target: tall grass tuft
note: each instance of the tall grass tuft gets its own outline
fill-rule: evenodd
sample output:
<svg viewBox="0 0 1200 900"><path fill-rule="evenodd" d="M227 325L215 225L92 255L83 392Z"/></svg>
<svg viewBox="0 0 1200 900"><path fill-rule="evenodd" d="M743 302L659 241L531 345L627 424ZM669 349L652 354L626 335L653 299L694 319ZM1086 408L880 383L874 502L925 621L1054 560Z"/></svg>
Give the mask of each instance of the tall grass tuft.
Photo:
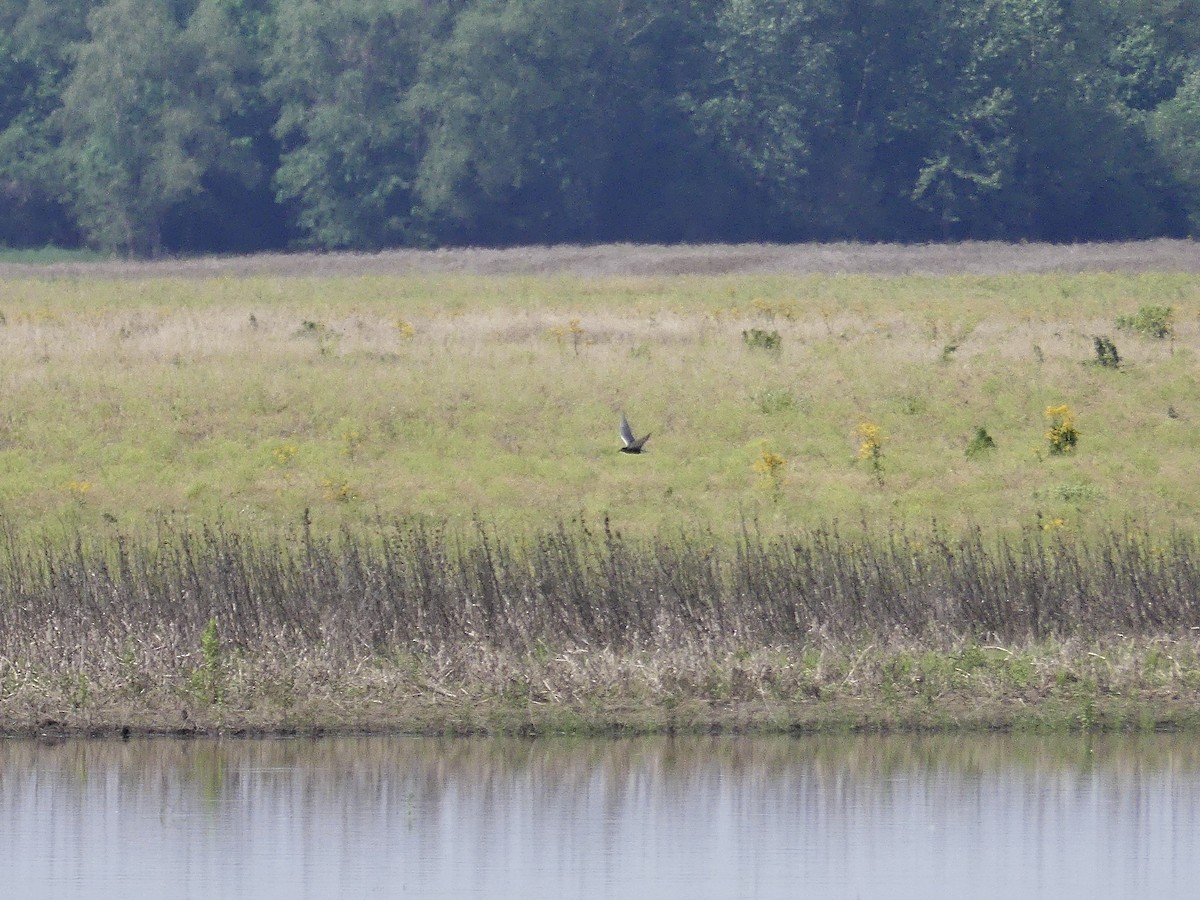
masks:
<svg viewBox="0 0 1200 900"><path fill-rule="evenodd" d="M857 426L856 433L859 440L858 457L868 462L879 485L883 486L883 450L885 439L882 429L878 425L864 420Z"/></svg>
<svg viewBox="0 0 1200 900"><path fill-rule="evenodd" d="M767 442L763 440L760 445L760 455L752 465L752 470L761 476L765 484L769 485L772 496L777 499L782 489L783 470L787 462L783 456L769 449Z"/></svg>
<svg viewBox="0 0 1200 900"><path fill-rule="evenodd" d="M1121 365L1121 357L1114 343L1106 336L1095 336L1093 340L1095 355L1095 364L1104 368L1118 369Z"/></svg>

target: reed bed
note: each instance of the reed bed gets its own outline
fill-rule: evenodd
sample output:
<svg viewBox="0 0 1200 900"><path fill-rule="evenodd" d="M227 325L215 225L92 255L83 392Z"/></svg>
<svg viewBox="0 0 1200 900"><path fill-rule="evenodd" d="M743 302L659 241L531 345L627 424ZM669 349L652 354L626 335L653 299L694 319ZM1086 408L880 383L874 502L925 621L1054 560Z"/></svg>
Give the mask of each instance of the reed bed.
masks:
<svg viewBox="0 0 1200 900"><path fill-rule="evenodd" d="M1015 540L986 541L978 530L956 537L864 530L846 538L835 527L766 538L747 527L732 548L699 534L631 540L575 522L520 540L506 540L484 525L459 534L420 523L397 522L329 537L315 537L306 527L268 539L221 527L162 532L154 539L77 540L39 547L12 537L0 547L0 649L9 659L29 654L95 652L107 645L117 655L129 645L168 641L192 651L212 620L227 647L268 652L272 645L320 647L347 658L405 649L488 648L524 654L538 647L604 647L625 650L702 644L755 647L783 642L799 646L821 639L848 643L943 632L994 641L1178 633L1200 629L1200 546L1191 535L1109 531L1086 537L1027 532Z"/></svg>

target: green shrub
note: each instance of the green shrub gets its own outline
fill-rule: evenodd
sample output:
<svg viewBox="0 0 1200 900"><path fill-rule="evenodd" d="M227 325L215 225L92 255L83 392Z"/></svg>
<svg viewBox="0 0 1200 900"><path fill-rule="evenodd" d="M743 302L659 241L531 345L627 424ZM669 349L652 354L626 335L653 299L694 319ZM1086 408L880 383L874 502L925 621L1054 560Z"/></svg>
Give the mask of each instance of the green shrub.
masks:
<svg viewBox="0 0 1200 900"><path fill-rule="evenodd" d="M1077 445L1079 433L1074 424L1074 414L1067 405L1048 406L1045 411L1045 415L1051 424L1045 435L1051 454L1060 455L1072 452Z"/></svg>
<svg viewBox="0 0 1200 900"><path fill-rule="evenodd" d="M789 411L797 406L793 393L785 388L768 388L754 394L750 397L757 409L762 413L768 415Z"/></svg>
<svg viewBox="0 0 1200 900"><path fill-rule="evenodd" d="M769 351L778 351L781 347L781 336L777 330L767 331L755 328L742 332L743 341L749 349L761 349Z"/></svg>
<svg viewBox="0 0 1200 900"><path fill-rule="evenodd" d="M1076 503L1103 499L1105 493L1095 485L1083 482L1074 481L1060 484L1054 487L1050 492L1050 496L1066 502Z"/></svg>
<svg viewBox="0 0 1200 900"><path fill-rule="evenodd" d="M984 426L979 426L974 437L970 441L966 449L965 454L966 458L973 458L987 451L995 449L996 443Z"/></svg>
<svg viewBox="0 0 1200 900"><path fill-rule="evenodd" d="M1116 326L1121 329L1135 331L1146 336L1161 339L1168 337L1173 333L1173 308L1169 306L1151 305L1143 305L1133 316L1118 316L1116 320Z"/></svg>

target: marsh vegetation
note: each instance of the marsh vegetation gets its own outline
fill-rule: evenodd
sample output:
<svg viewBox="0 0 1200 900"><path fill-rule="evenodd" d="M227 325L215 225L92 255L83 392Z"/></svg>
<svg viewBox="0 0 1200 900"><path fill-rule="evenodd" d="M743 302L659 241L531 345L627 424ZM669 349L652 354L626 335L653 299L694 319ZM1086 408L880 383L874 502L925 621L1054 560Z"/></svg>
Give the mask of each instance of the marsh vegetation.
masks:
<svg viewBox="0 0 1200 900"><path fill-rule="evenodd" d="M430 729L789 727L1049 723L1082 727L1191 722L1200 690L1197 521L1195 348L1200 342L1200 281L1188 273L596 275L560 270L605 258L566 250L557 274L471 274L227 274L220 269L67 267L9 276L0 299L0 456L5 537L0 556L0 682L5 728L402 728ZM616 451L621 409L656 437L634 458ZM1098 363L1096 335L1107 335L1119 366ZM714 248L714 266L736 258Z"/></svg>
<svg viewBox="0 0 1200 900"><path fill-rule="evenodd" d="M1087 539L1031 532L1015 542L892 533L847 536L820 530L771 540L747 531L730 548L686 535L642 542L572 524L513 543L482 527L468 535L397 523L323 539L304 531L264 538L212 527L198 532L162 530L153 540L90 543L80 536L72 546L24 545L10 537L0 558L0 685L9 729L65 724L72 727L241 728L597 729L721 726L768 727L963 725L1147 726L1193 722L1200 677L1200 547L1186 536L1112 533Z"/></svg>

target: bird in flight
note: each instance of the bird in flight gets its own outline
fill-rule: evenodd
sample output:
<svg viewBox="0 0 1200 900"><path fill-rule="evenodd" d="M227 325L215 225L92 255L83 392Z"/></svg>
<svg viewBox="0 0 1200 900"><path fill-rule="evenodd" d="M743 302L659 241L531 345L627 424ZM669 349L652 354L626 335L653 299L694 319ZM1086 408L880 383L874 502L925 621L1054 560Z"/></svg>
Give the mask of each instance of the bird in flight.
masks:
<svg viewBox="0 0 1200 900"><path fill-rule="evenodd" d="M633 432L623 412L622 414L619 434L625 446L619 449L621 453L639 454L643 452L643 447L649 438L650 434L645 435L639 439L635 439Z"/></svg>

